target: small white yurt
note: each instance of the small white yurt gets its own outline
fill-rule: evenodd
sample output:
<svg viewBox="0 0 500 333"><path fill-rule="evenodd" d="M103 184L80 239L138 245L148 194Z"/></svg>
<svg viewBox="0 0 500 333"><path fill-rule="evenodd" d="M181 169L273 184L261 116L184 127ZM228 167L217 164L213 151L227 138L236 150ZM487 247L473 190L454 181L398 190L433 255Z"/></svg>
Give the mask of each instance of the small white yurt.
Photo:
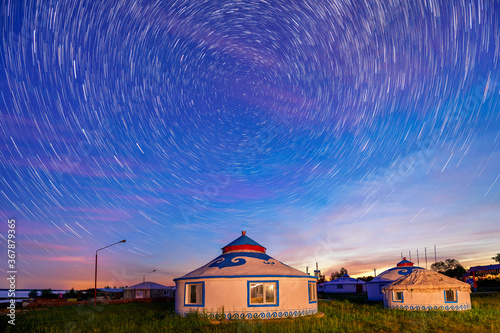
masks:
<svg viewBox="0 0 500 333"><path fill-rule="evenodd" d="M223 316L228 319L259 318L263 319L311 315L317 313L317 301L316 288L317 278L286 265L266 254L265 248L247 236L244 230L240 237L222 248L222 254L207 264L175 280L176 284L176 312L183 315L193 312L203 313L210 318L219 318Z"/></svg>
<svg viewBox="0 0 500 333"><path fill-rule="evenodd" d="M413 266L413 263L409 261L404 257L403 260L398 263L397 266L387 270L383 272L367 283L367 288L368 300L373 301L382 301L383 297L382 288L387 285L393 282L403 276L405 276L417 270L423 270L424 268Z"/></svg>
<svg viewBox="0 0 500 333"><path fill-rule="evenodd" d="M461 311L471 309L470 292L471 292L469 284L433 271L425 270L418 270L407 275L384 287L383 286L384 298L384 307L391 309L414 310L432 310Z"/></svg>
<svg viewBox="0 0 500 333"><path fill-rule="evenodd" d="M348 273L343 275L343 276L334 280L322 283L320 290L326 293L357 293L366 292L366 284L364 281L349 277Z"/></svg>

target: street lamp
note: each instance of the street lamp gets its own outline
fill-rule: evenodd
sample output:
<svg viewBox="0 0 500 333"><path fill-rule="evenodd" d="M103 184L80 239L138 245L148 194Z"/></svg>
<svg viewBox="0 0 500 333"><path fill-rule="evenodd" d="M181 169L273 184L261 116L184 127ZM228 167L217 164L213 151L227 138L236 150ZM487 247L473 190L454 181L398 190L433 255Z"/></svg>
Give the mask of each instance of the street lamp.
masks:
<svg viewBox="0 0 500 333"><path fill-rule="evenodd" d="M125 239L107 246L96 250L95 263L95 289L94 305L96 305L97 295L97 259L98 257L97 252L104 249L120 243L125 243L126 241Z"/></svg>
<svg viewBox="0 0 500 333"><path fill-rule="evenodd" d="M156 271L156 269L143 275L143 284L145 281L145 276L148 274L152 273Z"/></svg>

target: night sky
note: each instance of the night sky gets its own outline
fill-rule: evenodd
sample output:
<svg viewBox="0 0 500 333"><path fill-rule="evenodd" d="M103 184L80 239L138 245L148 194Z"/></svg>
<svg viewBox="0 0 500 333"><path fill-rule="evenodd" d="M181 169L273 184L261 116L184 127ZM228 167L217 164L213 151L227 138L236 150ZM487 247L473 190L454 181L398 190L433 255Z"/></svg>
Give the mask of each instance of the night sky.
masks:
<svg viewBox="0 0 500 333"><path fill-rule="evenodd" d="M7 218L16 218L18 288L93 288L95 250L125 238L127 242L99 252L99 287L141 283L144 274L156 269L147 279L164 285L220 255L220 248L247 231L247 235L267 248L268 254L299 270L318 264L324 273L345 267L353 275L368 275L393 266L411 250L412 260L425 268L424 251L427 247L428 267L434 260L434 244L438 261L454 257L467 267L494 263L490 258L500 251L500 3L496 1L348 1L344 0L256 1L207 1L49 0L32 1L2 0L0 7L0 173L1 243L6 244ZM4 250L0 270L7 274L7 254ZM5 278L0 287L8 287Z"/></svg>

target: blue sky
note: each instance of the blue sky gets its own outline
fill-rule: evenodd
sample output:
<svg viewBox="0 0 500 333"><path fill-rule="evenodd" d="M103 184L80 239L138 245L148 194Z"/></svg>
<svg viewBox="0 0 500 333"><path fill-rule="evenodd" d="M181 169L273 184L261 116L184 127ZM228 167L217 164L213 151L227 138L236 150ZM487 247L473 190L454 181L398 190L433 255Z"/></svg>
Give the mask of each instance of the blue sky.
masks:
<svg viewBox="0 0 500 333"><path fill-rule="evenodd" d="M344 1L214 2L210 1L119 1L30 1L1 4L0 108L0 209L2 219L16 218L18 288L84 288L92 286L95 250L126 238L127 242L99 252L99 284L115 286L141 283L143 274L155 269L151 279L164 285L218 256L221 247L238 237L242 230L268 249L268 254L300 270L319 264L326 274L345 266L352 275L367 275L391 267L410 251L414 262L418 248L421 267L425 248L431 265L436 244L438 261L453 257L466 266L493 263L490 258L498 252L500 204L500 141L498 48L500 7L493 1L432 2L417 1L354 3ZM0 232L6 238L7 224L3 223Z"/></svg>

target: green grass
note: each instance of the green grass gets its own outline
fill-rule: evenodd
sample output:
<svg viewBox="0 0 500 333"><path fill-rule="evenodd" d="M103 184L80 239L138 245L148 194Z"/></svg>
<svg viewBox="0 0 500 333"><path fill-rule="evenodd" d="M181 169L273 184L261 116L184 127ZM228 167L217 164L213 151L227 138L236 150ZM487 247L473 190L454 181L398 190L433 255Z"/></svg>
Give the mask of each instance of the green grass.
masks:
<svg viewBox="0 0 500 333"><path fill-rule="evenodd" d="M495 294L472 294L472 310L463 312L430 311L430 312L393 310L384 309L381 303L367 303L364 296L349 296L331 295L332 300L319 301L319 311L324 313L324 317L307 317L294 319L221 321L215 324L194 314L184 318L174 314L174 303L133 303L116 305L86 306L77 306L57 307L33 310L16 314L16 327L7 324L8 318L4 313L0 320L0 331L13 332L158 332L274 332L473 332L500 332L500 293Z"/></svg>

